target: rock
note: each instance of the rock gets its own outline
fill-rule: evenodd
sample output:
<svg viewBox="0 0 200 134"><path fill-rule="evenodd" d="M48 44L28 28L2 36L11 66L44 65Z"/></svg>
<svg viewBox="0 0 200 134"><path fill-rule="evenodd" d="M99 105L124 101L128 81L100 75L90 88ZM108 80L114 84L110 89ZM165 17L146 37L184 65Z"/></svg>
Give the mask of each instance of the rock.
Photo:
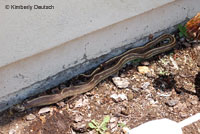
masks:
<svg viewBox="0 0 200 134"><path fill-rule="evenodd" d="M26 116L26 120L29 121L33 120L37 117L33 114L28 114L30 115Z"/></svg>
<svg viewBox="0 0 200 134"><path fill-rule="evenodd" d="M129 115L129 111L130 112L128 108L127 107L123 107L121 110L121 114L125 115L125 116Z"/></svg>
<svg viewBox="0 0 200 134"><path fill-rule="evenodd" d="M198 101L196 100L192 100L189 102L193 105L197 105L198 103Z"/></svg>
<svg viewBox="0 0 200 134"><path fill-rule="evenodd" d="M110 119L110 123L117 122L118 120L118 118L117 117L113 117Z"/></svg>
<svg viewBox="0 0 200 134"><path fill-rule="evenodd" d="M169 100L166 102L166 106L167 105L170 107L175 107L173 106L177 105L178 101L176 100Z"/></svg>
<svg viewBox="0 0 200 134"><path fill-rule="evenodd" d="M184 42L185 40L184 36L183 38L182 36L179 40L181 41L179 42Z"/></svg>
<svg viewBox="0 0 200 134"><path fill-rule="evenodd" d="M191 47L191 44L187 42L183 42L183 45L186 47Z"/></svg>
<svg viewBox="0 0 200 134"><path fill-rule="evenodd" d="M188 106L184 103L179 103L174 107L181 111L184 111L187 107Z"/></svg>
<svg viewBox="0 0 200 134"><path fill-rule="evenodd" d="M150 73L151 72L149 68L150 67L144 66L138 66L137 68L139 73L144 74Z"/></svg>
<svg viewBox="0 0 200 134"><path fill-rule="evenodd" d="M130 83L129 82L127 79L118 77L116 77L112 78L112 79L115 85L119 88L127 88Z"/></svg>
<svg viewBox="0 0 200 134"><path fill-rule="evenodd" d="M116 102L125 101L123 100L128 100L127 96L125 94L121 94L117 95L118 94L112 94L110 97Z"/></svg>
<svg viewBox="0 0 200 134"><path fill-rule="evenodd" d="M75 108L82 107L88 105L89 101L87 98L81 99L83 98L79 99L78 102L77 100L75 104Z"/></svg>
<svg viewBox="0 0 200 134"><path fill-rule="evenodd" d="M9 132L9 134L16 134L16 130L15 129L11 129Z"/></svg>
<svg viewBox="0 0 200 134"><path fill-rule="evenodd" d="M149 98L147 99L151 105L154 105L158 103L157 101L152 98Z"/></svg>
<svg viewBox="0 0 200 134"><path fill-rule="evenodd" d="M180 112L180 116L183 118L186 118L188 116L186 112Z"/></svg>
<svg viewBox="0 0 200 134"><path fill-rule="evenodd" d="M87 131L87 126L86 122L77 122L79 123L74 123L72 126L72 127L74 131L79 133L83 133Z"/></svg>
<svg viewBox="0 0 200 134"><path fill-rule="evenodd" d="M140 63L145 66L147 66L151 64L147 61L144 61Z"/></svg>
<svg viewBox="0 0 200 134"><path fill-rule="evenodd" d="M130 102L131 99L132 101L134 97L133 93L129 93L128 92L127 97Z"/></svg>
<svg viewBox="0 0 200 134"><path fill-rule="evenodd" d="M140 87L144 90L146 90L150 84L149 82L144 82L142 86Z"/></svg>
<svg viewBox="0 0 200 134"><path fill-rule="evenodd" d="M179 68L175 60L170 56L170 59L175 69L178 70Z"/></svg>
<svg viewBox="0 0 200 134"><path fill-rule="evenodd" d="M66 104L62 101L57 103L56 104L61 108L63 108Z"/></svg>
<svg viewBox="0 0 200 134"><path fill-rule="evenodd" d="M194 47L199 51L200 51L200 44L199 44Z"/></svg>
<svg viewBox="0 0 200 134"><path fill-rule="evenodd" d="M131 89L135 92L139 92L140 88L133 87L135 86L133 85Z"/></svg>
<svg viewBox="0 0 200 134"><path fill-rule="evenodd" d="M45 108L41 108L38 113L38 114L42 114L47 113L52 111L53 110L49 107L43 107Z"/></svg>
<svg viewBox="0 0 200 134"><path fill-rule="evenodd" d="M81 114L76 114L75 117L74 121L77 123L82 121L83 120L83 116L79 115Z"/></svg>

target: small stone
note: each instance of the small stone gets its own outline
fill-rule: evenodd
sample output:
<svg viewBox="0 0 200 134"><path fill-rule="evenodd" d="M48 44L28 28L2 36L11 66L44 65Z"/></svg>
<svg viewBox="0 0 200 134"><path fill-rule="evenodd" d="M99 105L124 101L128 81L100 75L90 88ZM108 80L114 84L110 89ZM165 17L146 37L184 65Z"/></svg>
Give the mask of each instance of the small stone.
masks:
<svg viewBox="0 0 200 134"><path fill-rule="evenodd" d="M145 61L141 62L142 65L147 66L150 64L148 61Z"/></svg>
<svg viewBox="0 0 200 134"><path fill-rule="evenodd" d="M87 124L84 122L77 122L79 123L74 123L72 126L72 127L74 131L79 133L83 133L87 131Z"/></svg>
<svg viewBox="0 0 200 134"><path fill-rule="evenodd" d="M33 114L29 114L26 118L27 121L30 121L35 119L37 117Z"/></svg>
<svg viewBox="0 0 200 134"><path fill-rule="evenodd" d="M140 87L144 90L146 90L150 84L149 82L144 82L142 86Z"/></svg>
<svg viewBox="0 0 200 134"><path fill-rule="evenodd" d="M184 111L187 107L188 106L184 103L179 103L174 107L181 111Z"/></svg>
<svg viewBox="0 0 200 134"><path fill-rule="evenodd" d="M53 110L49 107L43 107L45 108L41 108L38 113L38 114L42 114L47 113L52 111Z"/></svg>
<svg viewBox="0 0 200 134"><path fill-rule="evenodd" d="M9 134L16 134L16 130L15 129L11 129L9 132Z"/></svg>
<svg viewBox="0 0 200 134"><path fill-rule="evenodd" d="M179 42L184 42L185 40L184 36L183 38L182 36L179 40L181 41Z"/></svg>
<svg viewBox="0 0 200 134"><path fill-rule="evenodd" d="M128 100L127 96L125 94L121 94L117 95L118 94L112 94L110 97L116 102L125 101L123 100Z"/></svg>
<svg viewBox="0 0 200 134"><path fill-rule="evenodd" d="M128 95L127 93L127 97L130 102L131 99L132 101L134 97L133 93L129 93Z"/></svg>
<svg viewBox="0 0 200 134"><path fill-rule="evenodd" d="M192 100L190 101L192 105L197 105L198 103L198 101L196 100Z"/></svg>
<svg viewBox="0 0 200 134"><path fill-rule="evenodd" d="M87 98L81 99L83 98L79 99L78 102L77 100L75 104L75 108L82 107L88 105L89 101Z"/></svg>
<svg viewBox="0 0 200 134"><path fill-rule="evenodd" d="M158 103L157 101L156 101L152 98L148 98L149 103L152 105L154 105Z"/></svg>
<svg viewBox="0 0 200 134"><path fill-rule="evenodd" d="M186 47L191 47L191 44L187 42L183 42L183 45Z"/></svg>
<svg viewBox="0 0 200 134"><path fill-rule="evenodd" d="M183 112L180 112L180 116L183 118L186 118L188 116L187 113Z"/></svg>
<svg viewBox="0 0 200 134"><path fill-rule="evenodd" d="M112 79L115 85L119 88L127 88L130 83L129 82L126 78L115 77L113 78Z"/></svg>
<svg viewBox="0 0 200 134"><path fill-rule="evenodd" d="M66 104L62 101L57 103L56 104L61 108L63 108Z"/></svg>
<svg viewBox="0 0 200 134"><path fill-rule="evenodd" d="M118 120L118 118L117 117L113 117L110 119L110 123L117 122Z"/></svg>
<svg viewBox="0 0 200 134"><path fill-rule="evenodd" d="M83 116L79 115L81 114L76 114L75 117L74 121L77 123L77 122L81 122L83 120Z"/></svg>
<svg viewBox="0 0 200 134"><path fill-rule="evenodd" d="M173 107L179 102L176 100L170 100L166 102L166 105L170 106L168 107Z"/></svg>
<svg viewBox="0 0 200 134"><path fill-rule="evenodd" d="M117 123L110 123L110 125L109 125L111 129L111 130L115 128L117 125Z"/></svg>
<svg viewBox="0 0 200 134"><path fill-rule="evenodd" d="M134 92L139 92L140 88L133 87L135 86L133 84L132 89Z"/></svg>
<svg viewBox="0 0 200 134"><path fill-rule="evenodd" d="M126 116L129 115L129 111L130 113L129 109L124 107L123 109L122 107L121 114L122 114Z"/></svg>
<svg viewBox="0 0 200 134"><path fill-rule="evenodd" d="M200 51L200 44L199 44L194 47L199 51Z"/></svg>
<svg viewBox="0 0 200 134"><path fill-rule="evenodd" d="M144 74L150 73L150 69L146 66L138 66L138 68L137 68L139 72L139 73Z"/></svg>

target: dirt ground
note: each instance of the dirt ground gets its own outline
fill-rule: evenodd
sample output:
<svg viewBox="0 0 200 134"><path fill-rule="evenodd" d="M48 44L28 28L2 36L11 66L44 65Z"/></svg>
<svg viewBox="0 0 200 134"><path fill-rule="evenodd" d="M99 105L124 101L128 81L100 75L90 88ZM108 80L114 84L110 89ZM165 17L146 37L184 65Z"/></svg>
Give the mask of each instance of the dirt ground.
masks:
<svg viewBox="0 0 200 134"><path fill-rule="evenodd" d="M106 134L122 134L122 125L132 128L151 120L163 118L168 118L175 121L181 121L200 111L200 105L199 101L200 97L200 46L196 43L189 43L183 39L177 39L177 46L171 51L141 62L141 63L128 64L115 75L99 83L92 91L78 96L70 100L64 100L54 105L43 107L30 109L23 112L17 112L12 109L0 113L0 134L93 134L97 133L95 130L88 127L88 123L94 119L98 122L102 121L107 114L111 117L110 121L107 125L108 129ZM199 121L183 128L184 134L200 134L200 121ZM125 87L121 88L115 83L113 78L117 78L125 82ZM47 92L55 92L66 86L66 82ZM122 95L122 98L116 98L112 96Z"/></svg>

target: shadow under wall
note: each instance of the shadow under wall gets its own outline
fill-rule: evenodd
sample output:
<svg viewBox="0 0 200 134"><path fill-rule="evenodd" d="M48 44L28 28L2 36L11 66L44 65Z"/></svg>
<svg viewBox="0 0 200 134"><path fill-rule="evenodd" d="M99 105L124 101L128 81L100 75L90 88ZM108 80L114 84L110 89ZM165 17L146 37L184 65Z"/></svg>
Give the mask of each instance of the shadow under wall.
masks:
<svg viewBox="0 0 200 134"><path fill-rule="evenodd" d="M195 78L195 84L194 82L195 86L196 94L198 97L200 101L200 73L199 71Z"/></svg>

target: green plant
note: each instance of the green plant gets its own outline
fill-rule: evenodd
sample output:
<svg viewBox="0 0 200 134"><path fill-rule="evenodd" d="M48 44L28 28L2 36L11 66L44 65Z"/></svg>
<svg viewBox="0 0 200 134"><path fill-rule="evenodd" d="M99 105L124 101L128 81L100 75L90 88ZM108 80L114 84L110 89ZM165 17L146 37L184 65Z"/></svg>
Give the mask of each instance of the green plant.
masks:
<svg viewBox="0 0 200 134"><path fill-rule="evenodd" d="M110 116L108 114L107 117L106 115L101 123L96 122L98 121L93 120L88 124L91 129L95 129L99 134L105 134L105 132L108 128L107 129L107 124L108 124L110 120Z"/></svg>
<svg viewBox="0 0 200 134"><path fill-rule="evenodd" d="M180 23L178 26L179 32L179 36L181 37L185 36L183 37L188 37L187 32L187 31L186 27L181 25Z"/></svg>
<svg viewBox="0 0 200 134"><path fill-rule="evenodd" d="M118 127L123 127L121 128L126 127L126 124L122 123L118 123Z"/></svg>

